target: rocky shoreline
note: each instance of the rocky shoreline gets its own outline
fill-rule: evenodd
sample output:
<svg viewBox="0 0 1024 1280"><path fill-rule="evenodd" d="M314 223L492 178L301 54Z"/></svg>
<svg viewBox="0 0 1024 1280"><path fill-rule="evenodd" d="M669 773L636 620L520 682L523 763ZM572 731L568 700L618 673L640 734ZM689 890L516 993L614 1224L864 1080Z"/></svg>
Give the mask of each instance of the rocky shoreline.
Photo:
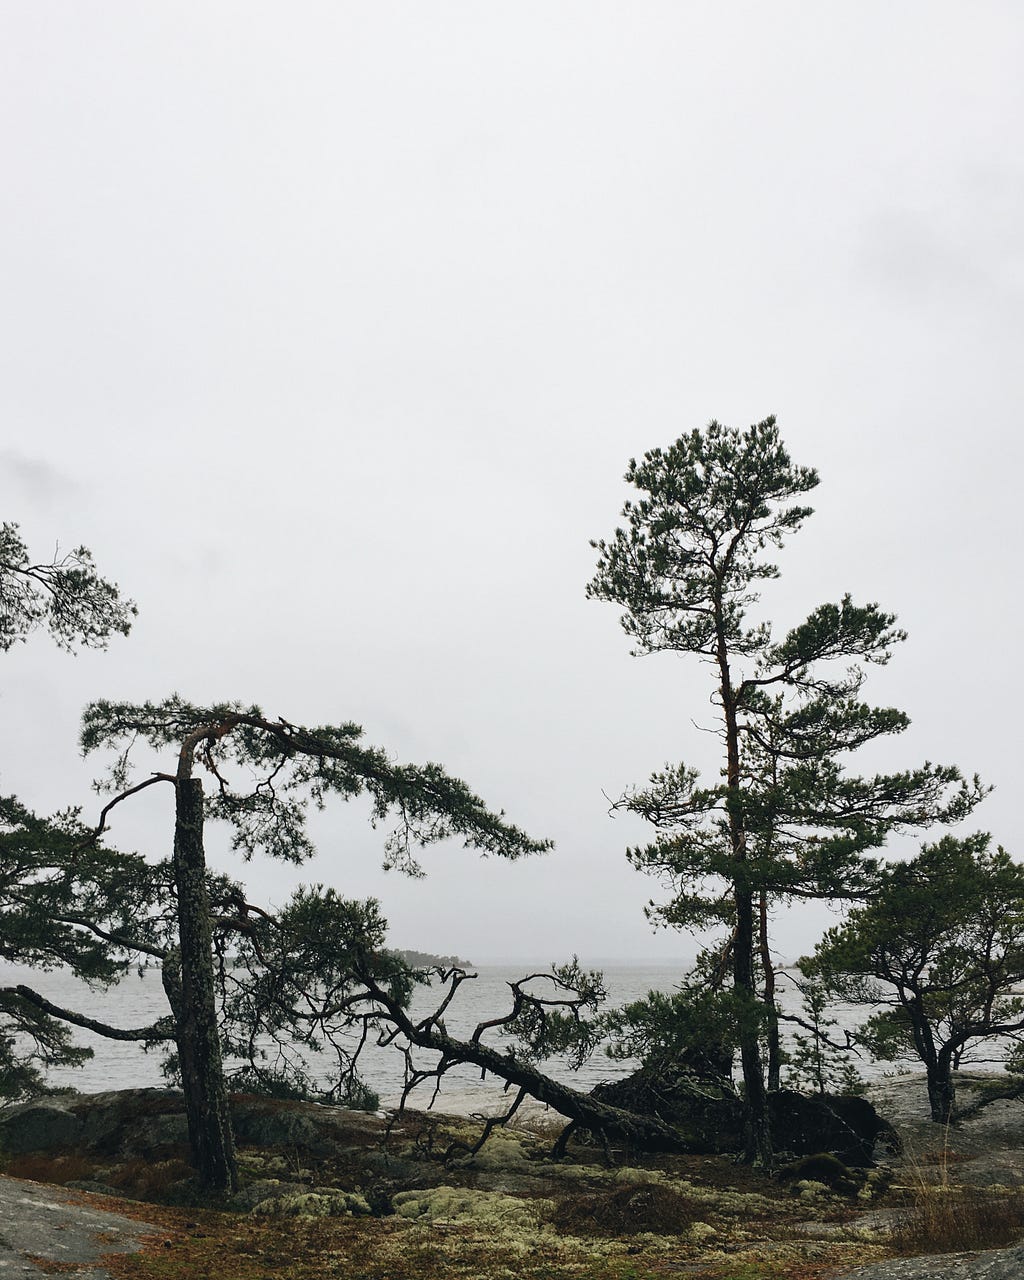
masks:
<svg viewBox="0 0 1024 1280"><path fill-rule="evenodd" d="M1021 1247L939 1258L893 1258L889 1232L923 1180L1009 1197L1024 1186L1024 1104L998 1100L958 1128L943 1130L928 1119L926 1094L920 1077L900 1076L876 1083L870 1098L901 1135L904 1153L848 1185L822 1165L770 1181L721 1157L617 1153L618 1164L607 1166L600 1146L570 1146L567 1159L551 1159L558 1118L535 1115L524 1127L497 1131L478 1155L466 1156L480 1126L463 1118L411 1112L396 1117L254 1098L232 1100L243 1178L239 1194L222 1202L203 1239L214 1240L216 1221L249 1222L248 1232L281 1238L273 1223L287 1217L303 1240L333 1233L334 1248L373 1258L373 1267L349 1266L349 1275L376 1276L390 1257L397 1276L488 1275L621 1277L672 1274L766 1277L843 1276L865 1280L907 1280L953 1274L997 1280L1018 1280L1024 1273ZM185 1207L194 1213L198 1200L184 1156L185 1124L179 1094L155 1089L48 1098L0 1113L0 1145L8 1174L62 1185L72 1193L140 1200ZM958 1084L966 1101L987 1085L992 1077L964 1074ZM410 1271L408 1259L434 1259Z"/></svg>

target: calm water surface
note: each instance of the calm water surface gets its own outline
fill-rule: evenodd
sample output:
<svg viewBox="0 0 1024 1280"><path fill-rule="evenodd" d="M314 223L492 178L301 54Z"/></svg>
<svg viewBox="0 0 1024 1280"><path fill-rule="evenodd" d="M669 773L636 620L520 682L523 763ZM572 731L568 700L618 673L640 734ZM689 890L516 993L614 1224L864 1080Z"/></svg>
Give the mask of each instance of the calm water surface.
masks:
<svg viewBox="0 0 1024 1280"><path fill-rule="evenodd" d="M64 971L43 972L20 966L0 964L0 984L24 982L56 1002L119 1027L143 1026L168 1013L158 971L146 970L141 978L133 975L107 991L93 991ZM50 1082L90 1093L116 1088L166 1084L160 1072L161 1050L148 1053L136 1043L112 1041L83 1030L75 1030L76 1040L94 1049L94 1056L83 1067L56 1069L49 1074ZM532 971L529 965L485 965L474 967L475 979L464 982L444 1018L449 1033L466 1038L479 1022L509 1009L509 982ZM478 1068L463 1066L452 1069L444 1079L436 1105L442 1110L468 1113L500 1105L503 1098L501 1083L482 1077ZM650 990L671 991L681 978L681 969L662 965L607 965L603 970L611 1008L642 997ZM361 1074L387 1107L398 1102L403 1083L404 1059L396 1049L367 1046L361 1061ZM576 1073L556 1058L543 1065L550 1075L584 1090L632 1071L636 1062L612 1060L599 1051ZM438 1004L438 987L417 989L412 1006L413 1017L422 1017ZM424 1084L413 1097L410 1105L426 1107L431 1097L431 1084ZM863 1061L858 1068L865 1077L881 1073L882 1067ZM437 1057L421 1053L417 1065L432 1066ZM492 1033L484 1039L500 1049L504 1042ZM783 996L783 1004L799 1004L792 995ZM324 1071L331 1065L325 1054Z"/></svg>

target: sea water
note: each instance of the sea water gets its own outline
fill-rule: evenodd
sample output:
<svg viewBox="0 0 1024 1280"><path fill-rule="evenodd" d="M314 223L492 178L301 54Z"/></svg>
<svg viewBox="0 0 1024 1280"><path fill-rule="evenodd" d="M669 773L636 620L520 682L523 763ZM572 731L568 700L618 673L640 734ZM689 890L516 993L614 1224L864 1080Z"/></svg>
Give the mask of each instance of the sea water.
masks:
<svg viewBox="0 0 1024 1280"><path fill-rule="evenodd" d="M63 970L44 971L0 963L0 985L27 984L56 1004L121 1028L146 1026L169 1013L158 970L149 968L140 975L132 974L110 989L92 989ZM48 1082L86 1092L167 1084L160 1070L165 1047L148 1052L137 1042L114 1041L76 1027L75 1042L90 1047L95 1055L79 1068L56 1068L48 1073ZM510 983L534 971L528 964L476 965L468 971L476 976L462 983L444 1018L446 1029L455 1038L469 1038L478 1023L509 1011L511 1003ZM464 1114L492 1110L508 1100L502 1081L482 1074L479 1068L465 1064L452 1068L442 1079L434 1105L440 1110ZM607 1008L618 1007L655 990L670 992L679 985L686 967L617 963L601 966L608 994ZM379 1095L383 1106L396 1106L403 1092L406 1063L396 1046L382 1047L368 1042L360 1058L360 1077ZM554 1078L586 1092L602 1081L611 1081L635 1069L636 1061L613 1059L599 1049L576 1071L556 1057L540 1065ZM414 1022L435 1009L444 994L436 983L415 989L410 1014ZM427 1081L411 1095L408 1105L425 1109L433 1098L433 1082ZM792 983L781 981L778 992L782 1006L797 1010L800 1002ZM327 1053L311 1058L312 1075L327 1080L333 1060ZM839 1010L840 1024L853 1025L867 1015L868 1010ZM865 1078L880 1074L883 1066L861 1059L855 1064ZM429 1069L436 1065L438 1055L416 1051L416 1067ZM484 1042L501 1051L510 1044L493 1031L484 1035Z"/></svg>

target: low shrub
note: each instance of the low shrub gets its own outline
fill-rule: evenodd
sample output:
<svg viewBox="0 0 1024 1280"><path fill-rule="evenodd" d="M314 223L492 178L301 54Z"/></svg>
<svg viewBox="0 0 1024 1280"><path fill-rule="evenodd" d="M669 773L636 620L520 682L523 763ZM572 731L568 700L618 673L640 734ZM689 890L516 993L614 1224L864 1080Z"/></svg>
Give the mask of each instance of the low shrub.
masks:
<svg viewBox="0 0 1024 1280"><path fill-rule="evenodd" d="M194 1179L195 1171L185 1160L177 1158L163 1160L131 1159L109 1170L103 1180L132 1199L158 1202L177 1199L180 1184Z"/></svg>
<svg viewBox="0 0 1024 1280"><path fill-rule="evenodd" d="M77 1153L55 1155L47 1152L28 1152L8 1156L4 1163L4 1173L13 1178L63 1185L69 1182L94 1178L95 1161Z"/></svg>
<svg viewBox="0 0 1024 1280"><path fill-rule="evenodd" d="M682 1234L708 1210L695 1199L655 1183L645 1183L640 1185L629 1185L598 1194L572 1197L560 1202L552 1216L553 1224L560 1233L580 1236L618 1236L649 1232L661 1235Z"/></svg>

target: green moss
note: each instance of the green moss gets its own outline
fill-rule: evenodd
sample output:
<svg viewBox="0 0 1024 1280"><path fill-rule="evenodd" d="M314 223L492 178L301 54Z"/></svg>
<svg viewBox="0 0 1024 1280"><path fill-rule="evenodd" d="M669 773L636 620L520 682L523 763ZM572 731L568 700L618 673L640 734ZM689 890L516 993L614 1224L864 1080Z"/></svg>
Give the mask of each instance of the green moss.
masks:
<svg viewBox="0 0 1024 1280"><path fill-rule="evenodd" d="M317 1192L294 1193L268 1198L259 1202L251 1211L258 1216L315 1217L340 1217L369 1216L372 1212L369 1204L363 1195L332 1188Z"/></svg>
<svg viewBox="0 0 1024 1280"><path fill-rule="evenodd" d="M423 1223L456 1223L513 1232L525 1230L540 1231L542 1218L553 1206L553 1202L545 1199L524 1199L500 1193L442 1186L427 1190L407 1191L394 1196L392 1202L397 1215L407 1220Z"/></svg>
<svg viewBox="0 0 1024 1280"><path fill-rule="evenodd" d="M472 1167L491 1169L518 1168L527 1161L527 1153L521 1140L506 1131L494 1132L480 1152L463 1160L455 1161L459 1165L468 1165Z"/></svg>
<svg viewBox="0 0 1024 1280"><path fill-rule="evenodd" d="M706 1222L698 1220L690 1224L689 1233L690 1239L698 1244L702 1244L709 1239L714 1237L718 1232L714 1226Z"/></svg>

